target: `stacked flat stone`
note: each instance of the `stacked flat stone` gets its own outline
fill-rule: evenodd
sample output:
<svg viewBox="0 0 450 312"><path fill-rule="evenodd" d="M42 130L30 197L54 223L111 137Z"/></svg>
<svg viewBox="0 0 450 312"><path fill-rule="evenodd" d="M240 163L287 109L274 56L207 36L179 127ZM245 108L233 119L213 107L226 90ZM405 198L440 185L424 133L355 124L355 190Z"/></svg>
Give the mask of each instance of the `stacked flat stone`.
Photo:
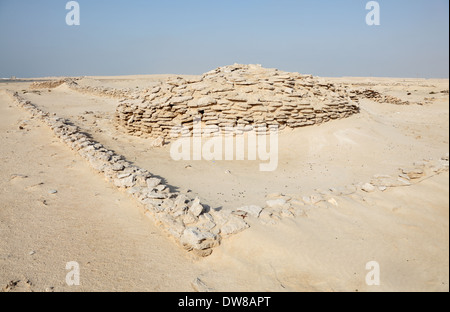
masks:
<svg viewBox="0 0 450 312"><path fill-rule="evenodd" d="M359 112L359 105L352 101L346 88L309 76L263 68L259 65L236 65L226 66L209 72L197 79L171 78L157 86L142 92L138 98L124 101L118 105L115 116L117 128L131 135L150 137L162 137L169 142L172 127L182 126L192 131L195 118L201 118L202 126L226 128L231 127L245 130L262 129L277 125L279 130L307 126L347 117Z"/></svg>
<svg viewBox="0 0 450 312"><path fill-rule="evenodd" d="M70 78L62 78L62 79L47 81L34 82L30 85L30 89L48 89L55 88L67 82L68 81L73 80Z"/></svg>
<svg viewBox="0 0 450 312"><path fill-rule="evenodd" d="M136 91L129 88L123 89L116 89L108 87L99 87L80 85L78 82L83 78L63 78L58 80L48 81L35 82L30 85L30 89L50 89L55 88L63 84L67 85L71 89L80 93L97 96L113 98L123 100L131 100L138 99L139 95Z"/></svg>
<svg viewBox="0 0 450 312"><path fill-rule="evenodd" d="M17 92L7 91L15 103L20 107L26 110L35 118L48 125L59 139L88 161L95 170L103 174L107 180L111 182L117 187L126 191L143 205L147 215L157 222L164 229L180 244L186 249L199 256L209 256L212 252L212 248L218 246L222 238L239 232L250 227L243 219L228 212L218 211L204 207L198 198L190 199L186 194L172 192L168 186L163 184L159 178L153 176L146 170L133 165L121 156L106 148L101 144L96 142L68 120L49 114L30 102L22 98Z"/></svg>
<svg viewBox="0 0 450 312"><path fill-rule="evenodd" d="M73 90L81 93L91 95L111 98L123 100L132 100L136 99L140 96L136 91L129 88L122 89L118 89L107 87L102 87L86 86L78 84L79 78L73 78L75 79L70 79L65 82L68 87Z"/></svg>
<svg viewBox="0 0 450 312"><path fill-rule="evenodd" d="M408 105L412 104L408 101L404 101L396 97L389 95L384 95L374 90L370 89L367 89L363 90L354 90L350 91L351 97L353 100L358 101L361 99L369 99L378 103L385 103L397 105Z"/></svg>

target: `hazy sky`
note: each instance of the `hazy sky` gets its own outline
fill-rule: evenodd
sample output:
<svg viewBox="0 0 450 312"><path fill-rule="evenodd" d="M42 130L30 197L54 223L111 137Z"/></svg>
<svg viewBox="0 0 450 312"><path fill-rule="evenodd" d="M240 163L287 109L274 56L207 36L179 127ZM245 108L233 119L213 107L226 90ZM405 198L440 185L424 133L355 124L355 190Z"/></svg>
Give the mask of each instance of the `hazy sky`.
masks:
<svg viewBox="0 0 450 312"><path fill-rule="evenodd" d="M249 63L320 76L372 76L449 78L449 0L379 0L381 11L381 26L366 25L366 1L362 0L160 0L80 0L80 26L66 26L66 0L0 0L0 77L16 76L20 77L148 74L168 73L181 74L200 74L220 66L236 63Z"/></svg>

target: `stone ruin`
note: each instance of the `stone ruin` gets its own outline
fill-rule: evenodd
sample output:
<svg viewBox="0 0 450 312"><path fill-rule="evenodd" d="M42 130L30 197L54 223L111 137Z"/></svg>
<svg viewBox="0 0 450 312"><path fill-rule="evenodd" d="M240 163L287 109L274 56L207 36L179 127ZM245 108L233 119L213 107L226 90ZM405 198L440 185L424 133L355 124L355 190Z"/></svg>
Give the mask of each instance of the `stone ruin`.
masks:
<svg viewBox="0 0 450 312"><path fill-rule="evenodd" d="M387 103L397 105L408 105L412 104L408 101L404 101L396 97L389 95L384 95L374 90L368 89L364 90L353 90L352 93L356 96L354 97L369 99L375 102L380 103Z"/></svg>
<svg viewBox="0 0 450 312"><path fill-rule="evenodd" d="M185 249L200 257L205 257L211 254L214 247L218 246L223 238L240 232L250 227L241 217L226 211L212 209L201 203L199 198L192 199L184 193L172 191L169 186L164 184L162 180L153 175L145 169L137 167L113 151L106 148L100 143L95 141L69 120L62 118L43 110L36 105L26 100L17 92L7 90L6 92L17 106L27 111L36 119L44 123L52 129L56 137L86 160L94 170L103 174L106 180L110 182L120 189L125 191L143 205L146 215L150 217Z"/></svg>
<svg viewBox="0 0 450 312"><path fill-rule="evenodd" d="M34 82L30 85L30 89L32 90L37 89L50 89L55 88L59 86L72 80L71 78L61 78L63 79L44 81Z"/></svg>
<svg viewBox="0 0 450 312"><path fill-rule="evenodd" d="M145 112L153 111L150 118L155 118L157 125L189 125L190 116L202 115L204 124L220 125L248 125L252 122L258 125L278 125L282 128L306 126L304 119L312 124L349 116L358 111L358 106L353 101L358 101L358 94L347 91L336 85L322 82L316 78L266 69L256 66L235 65L217 69L204 75L199 80L173 79L140 94L137 90L121 90L99 87L86 87L77 83L77 78L62 79L54 83L42 82L33 84L33 88L55 87L64 83L71 88L84 93L114 97L122 97L123 104L119 105L117 117L120 121L122 116L129 116L128 123L123 127L131 129L144 120L134 116L143 116ZM198 256L206 257L221 243L222 239L251 227L246 221L247 217L260 220L262 224L275 224L280 218L303 216L306 210L316 205L337 205L335 198L353 194L359 190L366 192L384 191L388 188L408 185L427 178L427 173L448 172L448 154L436 162L415 163L413 169L402 169L399 175L376 175L370 182L338 188L334 188L308 196L275 194L268 195L265 206L261 207L253 205L241 207L228 211L213 209L201 203L199 198L192 199L186 194L174 191L160 179L144 169L138 167L96 141L68 119L60 118L25 99L17 92L6 90L14 103L51 128L56 136L65 144L82 157L98 172L119 189L126 191L144 207L145 214L155 221L182 247ZM162 116L156 108L172 116L162 123L156 118ZM120 111L129 107L133 108L130 114L121 115ZM378 96L370 92L362 92L359 96L369 97ZM205 120L208 112L215 113L218 117ZM222 122L221 115L232 116L228 111L235 115ZM164 134L164 128L157 126L160 132ZM144 132L140 129L132 134L139 135L138 131ZM210 104L205 98L216 102Z"/></svg>
<svg viewBox="0 0 450 312"><path fill-rule="evenodd" d="M192 131L195 119L201 118L202 126L222 128L233 127L246 131L277 126L279 130L308 126L347 117L359 112L359 104L353 101L346 88L311 76L264 68L259 65L236 65L221 67L204 74L199 79L172 78L144 91L136 98L124 100L116 109L115 119L117 128L131 135L153 138L162 138L169 142L171 130L175 127L184 127Z"/></svg>

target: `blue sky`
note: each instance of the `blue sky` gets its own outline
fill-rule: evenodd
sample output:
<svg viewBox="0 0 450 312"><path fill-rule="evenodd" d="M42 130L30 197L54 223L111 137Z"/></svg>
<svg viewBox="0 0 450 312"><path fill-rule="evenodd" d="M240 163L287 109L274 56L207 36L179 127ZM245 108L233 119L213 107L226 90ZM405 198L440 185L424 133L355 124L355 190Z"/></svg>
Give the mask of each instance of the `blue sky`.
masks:
<svg viewBox="0 0 450 312"><path fill-rule="evenodd" d="M365 22L367 1L363 0L141 0L80 0L80 26L66 26L66 0L0 0L0 77L16 76L22 77L101 75L158 74L166 73L181 74L200 74L217 67L237 63L249 63L320 76L367 76L449 78L449 0L379 0L381 11L381 26L367 26Z"/></svg>

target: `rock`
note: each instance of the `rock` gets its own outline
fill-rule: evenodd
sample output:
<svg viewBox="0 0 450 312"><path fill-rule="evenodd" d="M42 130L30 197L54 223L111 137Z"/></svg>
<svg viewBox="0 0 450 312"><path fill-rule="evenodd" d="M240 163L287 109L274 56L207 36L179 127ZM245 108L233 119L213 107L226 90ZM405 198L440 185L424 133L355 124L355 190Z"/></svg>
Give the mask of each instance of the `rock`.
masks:
<svg viewBox="0 0 450 312"><path fill-rule="evenodd" d="M282 206L286 204L287 203L285 199L280 198L280 199L269 200L267 201L266 202L267 207L271 208L276 207Z"/></svg>
<svg viewBox="0 0 450 312"><path fill-rule="evenodd" d="M281 217L287 218L285 217L290 217L292 218L296 216L289 210L285 209L284 208L281 212Z"/></svg>
<svg viewBox="0 0 450 312"><path fill-rule="evenodd" d="M17 178L21 179L25 179L29 177L27 175L19 174L13 174L10 176L10 180L13 180Z"/></svg>
<svg viewBox="0 0 450 312"><path fill-rule="evenodd" d="M229 235L236 234L250 227L243 219L238 217L232 216L230 216L230 220L223 226L221 227L221 231L220 231L222 235Z"/></svg>
<svg viewBox="0 0 450 312"><path fill-rule="evenodd" d="M185 229L184 225L180 222L163 212L161 213L157 213L155 217L166 229L172 236L176 238L180 238L182 235Z"/></svg>
<svg viewBox="0 0 450 312"><path fill-rule="evenodd" d="M202 97L197 101L197 105L198 107L202 107L206 106L213 105L217 104L217 100L211 97Z"/></svg>
<svg viewBox="0 0 450 312"><path fill-rule="evenodd" d="M305 205L306 204L302 201L296 199L293 199L290 201L290 205L293 206L301 207Z"/></svg>
<svg viewBox="0 0 450 312"><path fill-rule="evenodd" d="M115 163L111 165L110 168L114 171L121 171L126 167L123 164L119 163Z"/></svg>
<svg viewBox="0 0 450 312"><path fill-rule="evenodd" d="M130 188L134 186L135 186L135 177L134 175L130 175L127 177L122 179L118 178L114 179L114 183L117 187Z"/></svg>
<svg viewBox="0 0 450 312"><path fill-rule="evenodd" d="M214 222L214 220L210 214L208 213L207 213L200 215L199 220L199 221L197 224L198 227L207 231L211 231L216 225Z"/></svg>
<svg viewBox="0 0 450 312"><path fill-rule="evenodd" d="M131 188L130 188L126 191L130 194L139 196L140 192L141 194L142 188L140 187L133 187Z"/></svg>
<svg viewBox="0 0 450 312"><path fill-rule="evenodd" d="M123 174L118 174L117 177L119 179L123 179L128 177L131 176L131 173L121 173Z"/></svg>
<svg viewBox="0 0 450 312"><path fill-rule="evenodd" d="M185 248L189 250L196 249L201 250L211 248L217 246L217 236L213 233L201 231L198 227L187 227L184 231L181 237L180 242Z"/></svg>
<svg viewBox="0 0 450 312"><path fill-rule="evenodd" d="M402 178L404 177L400 177L397 179L400 183L401 181L401 185L408 186L412 185L411 184L410 179L409 181L409 176L408 179Z"/></svg>
<svg viewBox="0 0 450 312"><path fill-rule="evenodd" d="M175 97L170 100L171 104L178 104L186 102L193 99L193 97L191 96L183 96L181 97Z"/></svg>
<svg viewBox="0 0 450 312"><path fill-rule="evenodd" d="M159 137L152 141L151 146L157 148L157 147L161 147L164 146L165 142L164 138L161 136L159 136Z"/></svg>
<svg viewBox="0 0 450 312"><path fill-rule="evenodd" d="M303 196L302 199L304 203L308 205L312 204L311 199L309 196Z"/></svg>
<svg viewBox="0 0 450 312"><path fill-rule="evenodd" d="M374 187L371 183L365 183L365 184L361 186L361 188L364 192L371 193L376 191L375 185Z"/></svg>
<svg viewBox="0 0 450 312"><path fill-rule="evenodd" d="M187 208L186 203L187 199L188 200L187 196L183 194L179 194L176 198L174 202L174 206L173 210L176 211L180 210L184 210Z"/></svg>
<svg viewBox="0 0 450 312"><path fill-rule="evenodd" d="M232 215L234 215L238 217L240 217L244 219L248 216L248 213L243 211L232 211Z"/></svg>
<svg viewBox="0 0 450 312"><path fill-rule="evenodd" d="M402 174L404 173L398 175L400 178L408 181L411 180L409 176L406 174Z"/></svg>
<svg viewBox="0 0 450 312"><path fill-rule="evenodd" d="M328 200L329 203L336 207L340 206L339 205L335 199L333 198L332 198Z"/></svg>
<svg viewBox="0 0 450 312"><path fill-rule="evenodd" d="M163 193L149 192L151 193L147 193L146 196L150 199L165 199L169 196L168 195Z"/></svg>
<svg viewBox="0 0 450 312"><path fill-rule="evenodd" d="M245 206L237 209L237 211L241 211L245 212L249 215L253 217L258 218L262 210L262 208L258 206L254 205L249 205L251 206Z"/></svg>
<svg viewBox="0 0 450 312"><path fill-rule="evenodd" d="M165 185L159 184L161 185L156 186L155 189L160 192L164 191L165 190L167 186Z"/></svg>
<svg viewBox="0 0 450 312"><path fill-rule="evenodd" d="M298 217L302 217L306 216L306 214L305 210L299 207L295 207L294 209L293 207L293 212L294 216Z"/></svg>
<svg viewBox="0 0 450 312"><path fill-rule="evenodd" d="M51 190L50 189L49 194L55 194L59 192L56 190Z"/></svg>
<svg viewBox="0 0 450 312"><path fill-rule="evenodd" d="M185 225L190 225L194 224L198 222L198 218L194 216L190 213L187 213L185 216L184 214L183 221Z"/></svg>
<svg viewBox="0 0 450 312"><path fill-rule="evenodd" d="M150 178L146 180L147 185L149 189L153 189L158 186L161 183L161 179L155 178Z"/></svg>
<svg viewBox="0 0 450 312"><path fill-rule="evenodd" d="M310 198L311 204L315 205L316 204L325 200L322 196L318 194L313 194L315 195L311 195Z"/></svg>
<svg viewBox="0 0 450 312"><path fill-rule="evenodd" d="M231 126L253 122L256 117L262 123L268 121L292 128L311 125L334 118L343 118L359 112L358 104L350 100L351 93L344 88L337 90L329 84L320 83L319 79L310 76L307 81L289 73L282 75L292 77L285 79L273 77L273 70L251 65L242 65L238 67L232 65L219 68L203 75L201 81L190 83L182 79L168 79L155 88L135 93L125 93L112 89L107 89L107 94L113 94L124 95L125 99L117 106L115 119L117 128L133 135L154 138L158 136L169 140L170 134L169 128L175 124L190 125L194 118L201 115L206 124L227 124ZM225 111L227 116L216 116ZM249 118L256 112L255 118ZM77 86L78 90L86 87ZM156 145L161 147L161 142Z"/></svg>
<svg viewBox="0 0 450 312"><path fill-rule="evenodd" d="M204 208L200 203L200 200L197 196L196 198L191 205L189 209L189 212L191 212L193 216L198 217L203 212Z"/></svg>
<svg viewBox="0 0 450 312"><path fill-rule="evenodd" d="M284 196L280 193L270 193L272 194L268 194L266 197L266 198L271 199L278 199L283 197Z"/></svg>
<svg viewBox="0 0 450 312"><path fill-rule="evenodd" d="M424 174L423 170L419 169L415 169L413 170L403 170L403 173L406 174L409 178L410 179L418 179L422 178Z"/></svg>

